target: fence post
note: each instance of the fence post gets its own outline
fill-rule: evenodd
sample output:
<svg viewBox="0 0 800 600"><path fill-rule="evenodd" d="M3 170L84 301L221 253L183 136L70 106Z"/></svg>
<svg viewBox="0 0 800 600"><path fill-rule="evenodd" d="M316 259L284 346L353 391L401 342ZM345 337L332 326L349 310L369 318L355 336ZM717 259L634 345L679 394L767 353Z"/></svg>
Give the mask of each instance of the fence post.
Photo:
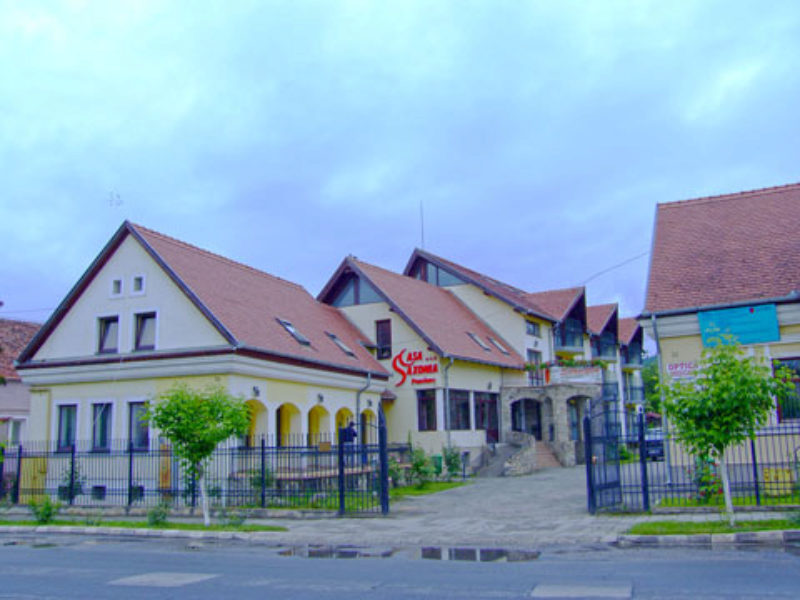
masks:
<svg viewBox="0 0 800 600"><path fill-rule="evenodd" d="M650 511L649 484L647 466L646 446L644 420L644 413L640 412L637 419L639 446L639 452L641 479L641 488L643 509L646 513Z"/></svg>
<svg viewBox="0 0 800 600"><path fill-rule="evenodd" d="M587 416L583 418L584 436L584 450L586 469L587 493L588 510L590 514L596 514L596 505L594 489L593 474L592 440L591 425L591 419Z"/></svg>
<svg viewBox="0 0 800 600"><path fill-rule="evenodd" d="M74 505L75 487L75 463L76 445L74 441L71 445L71 458L70 471L69 490L68 495L69 505Z"/></svg>
<svg viewBox="0 0 800 600"><path fill-rule="evenodd" d="M345 456L343 438L344 429L339 427L338 432L338 477L339 499L339 505L338 514L341 516L345 514L346 505L345 482Z"/></svg>
<svg viewBox="0 0 800 600"><path fill-rule="evenodd" d="M6 493L4 482L4 473L5 451L5 447L0 444L0 500L4 497Z"/></svg>
<svg viewBox="0 0 800 600"><path fill-rule="evenodd" d="M389 513L389 486L388 463L387 432L384 414L382 408L379 411L379 427L378 431L379 443L380 477L380 490L381 512L385 515Z"/></svg>
<svg viewBox="0 0 800 600"><path fill-rule="evenodd" d="M128 446L128 507L132 506L133 500L133 471L134 473L133 464L133 441L129 439Z"/></svg>
<svg viewBox="0 0 800 600"><path fill-rule="evenodd" d="M260 504L263 509L266 505L266 440L262 435L261 440L261 456L260 471L261 475L260 482Z"/></svg>
<svg viewBox="0 0 800 600"><path fill-rule="evenodd" d="M18 447L17 464L17 471L14 486L14 494L13 496L14 504L19 504L20 493L20 489L22 474L22 463L23 447L21 443Z"/></svg>
<svg viewBox="0 0 800 600"><path fill-rule="evenodd" d="M751 458L755 489L756 505L759 506L761 505L760 496L760 490L758 474L758 466L756 454L756 450L754 440L751 439L750 442Z"/></svg>

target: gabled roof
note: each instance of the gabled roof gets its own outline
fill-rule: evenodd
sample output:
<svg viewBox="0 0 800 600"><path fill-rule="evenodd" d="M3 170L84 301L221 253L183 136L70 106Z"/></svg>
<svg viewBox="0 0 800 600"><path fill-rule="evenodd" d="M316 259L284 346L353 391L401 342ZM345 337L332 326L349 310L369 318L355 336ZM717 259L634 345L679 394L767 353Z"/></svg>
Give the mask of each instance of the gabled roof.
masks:
<svg viewBox="0 0 800 600"><path fill-rule="evenodd" d="M590 333L598 335L602 334L618 310L618 306L615 302L610 304L595 305L587 307L587 327ZM618 335L619 332L614 333Z"/></svg>
<svg viewBox="0 0 800 600"><path fill-rule="evenodd" d="M540 306L546 311L553 316L556 321L561 321L565 319L576 305L585 295L585 287L581 287L565 288L531 293L527 294L529 298Z"/></svg>
<svg viewBox="0 0 800 600"><path fill-rule="evenodd" d="M419 259L423 259L455 274L462 279L480 288L487 294L505 302L521 312L535 316L551 322L555 320L551 313L540 305L526 292L515 287L470 269L421 249L417 248L412 254L404 271L404 275L410 275L415 264Z"/></svg>
<svg viewBox="0 0 800 600"><path fill-rule="evenodd" d="M395 312L440 356L510 368L521 369L524 364L523 358L497 333L471 311L450 291L407 276L398 274L361 261L353 257L347 257L319 296L323 297L326 290L334 289L336 279L345 273L352 272L362 277L371 284ZM492 342L490 338L496 339L509 353L504 355ZM488 349L484 349L468 333L473 333L485 343Z"/></svg>
<svg viewBox="0 0 800 600"><path fill-rule="evenodd" d="M657 208L645 309L645 314L761 301L789 300L792 293L800 290L800 183L739 193L661 204Z"/></svg>
<svg viewBox="0 0 800 600"><path fill-rule="evenodd" d="M216 328L236 352L251 353L269 360L291 360L310 367L332 368L346 372L367 373L386 378L388 373L361 344L368 341L337 309L318 302L301 286L140 226L125 222L25 352L24 359L30 359L125 238L130 236L141 244L143 248ZM300 344L278 320L289 321L311 344ZM333 333L352 350L354 356L347 355L327 334Z"/></svg>
<svg viewBox="0 0 800 600"><path fill-rule="evenodd" d="M626 346L632 343L638 331L641 331L642 327L637 319L632 317L618 319L619 342L621 345Z"/></svg>
<svg viewBox="0 0 800 600"><path fill-rule="evenodd" d="M5 319L0 318L0 377L10 381L15 381L21 379L14 367L14 362L18 356L29 343L41 326L41 324L30 322Z"/></svg>

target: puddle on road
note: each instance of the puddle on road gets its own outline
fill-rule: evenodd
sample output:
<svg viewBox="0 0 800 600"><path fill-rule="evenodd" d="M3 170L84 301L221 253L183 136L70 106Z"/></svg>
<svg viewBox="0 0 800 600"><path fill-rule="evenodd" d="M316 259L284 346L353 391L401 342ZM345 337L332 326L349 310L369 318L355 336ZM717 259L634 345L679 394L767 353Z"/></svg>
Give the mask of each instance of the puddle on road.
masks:
<svg viewBox="0 0 800 600"><path fill-rule="evenodd" d="M402 555L413 559L479 562L523 562L537 560L540 555L540 551L530 550L491 548L427 546L419 548L380 548L344 546L306 545L300 546L283 547L277 551L279 556L289 557L343 559L372 558L389 558Z"/></svg>

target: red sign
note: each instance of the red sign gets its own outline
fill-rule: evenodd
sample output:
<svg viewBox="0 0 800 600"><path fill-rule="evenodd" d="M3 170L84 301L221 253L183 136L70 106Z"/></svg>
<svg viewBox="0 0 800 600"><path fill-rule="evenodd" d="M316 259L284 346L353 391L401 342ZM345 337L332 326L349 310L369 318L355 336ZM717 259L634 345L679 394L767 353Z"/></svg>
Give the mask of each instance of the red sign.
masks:
<svg viewBox="0 0 800 600"><path fill-rule="evenodd" d="M439 372L438 357L434 354L430 354L424 357L422 351L409 351L403 348L394 358L392 362L393 369L399 374L401 378L396 387L403 385L410 376L412 384L428 384L436 382L436 377L425 377Z"/></svg>

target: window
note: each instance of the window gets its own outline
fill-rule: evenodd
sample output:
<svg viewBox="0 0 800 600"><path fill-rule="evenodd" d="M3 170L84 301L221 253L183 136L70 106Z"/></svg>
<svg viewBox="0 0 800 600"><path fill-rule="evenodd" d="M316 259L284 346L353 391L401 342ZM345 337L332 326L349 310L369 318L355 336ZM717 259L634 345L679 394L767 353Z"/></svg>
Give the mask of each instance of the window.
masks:
<svg viewBox="0 0 800 600"><path fill-rule="evenodd" d="M297 330L291 322L278 318L277 320L296 341L302 345L306 346L310 346L311 343L309 339L307 338Z"/></svg>
<svg viewBox="0 0 800 600"><path fill-rule="evenodd" d="M471 429L470 409L470 395L469 391L463 390L449 390L449 424L451 430L467 430Z"/></svg>
<svg viewBox="0 0 800 600"><path fill-rule="evenodd" d="M11 445L18 445L22 437L22 432L23 420L17 419L12 419L9 424L9 431L8 440Z"/></svg>
<svg viewBox="0 0 800 600"><path fill-rule="evenodd" d="M98 353L118 353L119 316L111 316L98 319Z"/></svg>
<svg viewBox="0 0 800 600"><path fill-rule="evenodd" d="M333 342L346 354L351 357L355 357L355 354L352 349L345 344L339 337L332 333L326 332Z"/></svg>
<svg viewBox="0 0 800 600"><path fill-rule="evenodd" d="M75 443L76 437L76 421L77 405L62 405L58 407L58 424L57 451L70 451Z"/></svg>
<svg viewBox="0 0 800 600"><path fill-rule="evenodd" d="M143 294L145 290L145 280L144 276L140 275L133 278L132 287L132 294Z"/></svg>
<svg viewBox="0 0 800 600"><path fill-rule="evenodd" d="M122 295L123 288L121 279L113 279L111 287L111 297L118 297Z"/></svg>
<svg viewBox="0 0 800 600"><path fill-rule="evenodd" d="M135 315L135 350L154 350L156 338L156 312L150 312Z"/></svg>
<svg viewBox="0 0 800 600"><path fill-rule="evenodd" d="M529 335L540 337L540 325L538 322L530 321L526 321L526 333Z"/></svg>
<svg viewBox="0 0 800 600"><path fill-rule="evenodd" d="M492 337L489 337L488 339L501 353L505 355L509 355L510 353L509 352L499 341Z"/></svg>
<svg viewBox="0 0 800 600"><path fill-rule="evenodd" d="M793 359L787 359L779 360L780 365L789 368L794 372L793 381L795 385L795 394L781 402L778 408L779 420L781 422L788 419L800 419L800 357Z"/></svg>
<svg viewBox="0 0 800 600"><path fill-rule="evenodd" d="M467 335L477 344L484 350L490 352L491 348L476 334L471 332L467 332Z"/></svg>
<svg viewBox="0 0 800 600"><path fill-rule="evenodd" d="M417 390L418 418L418 431L434 431L437 429L436 410L436 389Z"/></svg>
<svg viewBox="0 0 800 600"><path fill-rule="evenodd" d="M529 377L529 385L534 386L539 386L544 385L544 378L542 370L537 368L533 368L528 371ZM527 352L527 362L531 365L536 366L541 365L542 359L542 355L539 351L528 349Z"/></svg>
<svg viewBox="0 0 800 600"><path fill-rule="evenodd" d="M574 400L570 400L568 404L568 413L570 433L570 440L575 441L580 441L580 419L579 408Z"/></svg>
<svg viewBox="0 0 800 600"><path fill-rule="evenodd" d="M147 450L149 447L149 425L147 420L145 419L146 409L144 402L133 402L129 404L129 441L133 450Z"/></svg>
<svg viewBox="0 0 800 600"><path fill-rule="evenodd" d="M390 358L392 355L392 344L391 321L389 319L376 321L376 331L377 359L383 359Z"/></svg>
<svg viewBox="0 0 800 600"><path fill-rule="evenodd" d="M93 404L92 431L92 451L108 451L110 448L111 426L111 403Z"/></svg>

